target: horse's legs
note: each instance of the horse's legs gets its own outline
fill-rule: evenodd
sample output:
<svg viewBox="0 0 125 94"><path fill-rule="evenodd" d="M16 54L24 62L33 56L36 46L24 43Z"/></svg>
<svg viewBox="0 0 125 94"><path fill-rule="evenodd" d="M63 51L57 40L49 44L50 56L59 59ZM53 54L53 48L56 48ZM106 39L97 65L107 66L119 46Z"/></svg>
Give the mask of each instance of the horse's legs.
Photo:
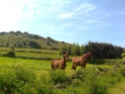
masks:
<svg viewBox="0 0 125 94"><path fill-rule="evenodd" d="M81 64L81 69L85 69L86 65L86 64L82 65Z"/></svg>
<svg viewBox="0 0 125 94"><path fill-rule="evenodd" d="M74 69L74 64L72 64L72 69Z"/></svg>
<svg viewBox="0 0 125 94"><path fill-rule="evenodd" d="M76 64L73 64L72 67L72 69L76 70Z"/></svg>
<svg viewBox="0 0 125 94"><path fill-rule="evenodd" d="M55 69L54 65L51 69L51 70L55 70Z"/></svg>
<svg viewBox="0 0 125 94"><path fill-rule="evenodd" d="M84 69L84 66L82 64L81 69Z"/></svg>
<svg viewBox="0 0 125 94"><path fill-rule="evenodd" d="M84 70L86 66L86 62L84 65Z"/></svg>

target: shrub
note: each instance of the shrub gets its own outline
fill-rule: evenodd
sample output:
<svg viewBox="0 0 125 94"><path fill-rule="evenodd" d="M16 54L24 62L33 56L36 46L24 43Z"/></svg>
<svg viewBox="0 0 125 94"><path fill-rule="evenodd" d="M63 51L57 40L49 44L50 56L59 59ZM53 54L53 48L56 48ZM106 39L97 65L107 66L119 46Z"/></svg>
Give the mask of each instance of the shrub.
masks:
<svg viewBox="0 0 125 94"><path fill-rule="evenodd" d="M120 71L120 72L125 78L125 68L121 68Z"/></svg>
<svg viewBox="0 0 125 94"><path fill-rule="evenodd" d="M16 57L15 52L9 52L5 55L3 56L12 57Z"/></svg>
<svg viewBox="0 0 125 94"><path fill-rule="evenodd" d="M54 71L50 72L50 77L52 81L56 84L61 83L69 82L69 78L64 71L58 70L56 71Z"/></svg>
<svg viewBox="0 0 125 94"><path fill-rule="evenodd" d="M120 81L121 77L120 79L121 76L119 74L107 72L106 71L105 75L101 75L100 72L101 71L98 71L97 67L92 66L90 67L89 67L83 70L79 70L74 73L71 77L73 79L72 82L71 87L69 88L70 90L72 86L74 88L74 92L76 92L73 94L78 94L79 92L79 90L82 86L82 91L80 92L84 92L80 94L86 93L84 94L107 94L107 88L114 85L115 84L119 81Z"/></svg>
<svg viewBox="0 0 125 94"><path fill-rule="evenodd" d="M9 49L9 52L7 54L1 55L3 56L12 57L16 57L14 50L14 47L12 45Z"/></svg>
<svg viewBox="0 0 125 94"><path fill-rule="evenodd" d="M34 72L32 70L28 69L23 66L17 65L16 67L12 67L14 68L10 70L11 69L5 68L0 70L1 71L0 74L0 91L4 93L5 94L17 93L24 94L28 94L35 93L36 91L34 87L35 87L34 84L34 82L36 78Z"/></svg>
<svg viewBox="0 0 125 94"><path fill-rule="evenodd" d="M107 86L107 84L104 79L106 79L100 76L98 76L94 78L91 82L90 88L91 92L91 94L106 94Z"/></svg>
<svg viewBox="0 0 125 94"><path fill-rule="evenodd" d="M38 80L34 83L36 83L36 88L38 92L36 93L39 94L55 94L54 90L53 89L53 83L50 78L47 78L49 77L45 75L41 75L39 79L40 80Z"/></svg>
<svg viewBox="0 0 125 94"><path fill-rule="evenodd" d="M42 48L37 42L31 41L30 40L29 45L32 49L33 48L39 49Z"/></svg>

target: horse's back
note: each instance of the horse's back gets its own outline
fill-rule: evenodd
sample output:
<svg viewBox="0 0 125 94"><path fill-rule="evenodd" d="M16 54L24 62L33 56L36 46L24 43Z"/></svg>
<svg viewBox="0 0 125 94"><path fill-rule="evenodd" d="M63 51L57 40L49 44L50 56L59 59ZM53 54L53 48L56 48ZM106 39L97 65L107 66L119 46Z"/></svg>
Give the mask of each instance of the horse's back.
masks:
<svg viewBox="0 0 125 94"><path fill-rule="evenodd" d="M80 57L76 56L72 58L72 63L74 63L78 62L79 58Z"/></svg>

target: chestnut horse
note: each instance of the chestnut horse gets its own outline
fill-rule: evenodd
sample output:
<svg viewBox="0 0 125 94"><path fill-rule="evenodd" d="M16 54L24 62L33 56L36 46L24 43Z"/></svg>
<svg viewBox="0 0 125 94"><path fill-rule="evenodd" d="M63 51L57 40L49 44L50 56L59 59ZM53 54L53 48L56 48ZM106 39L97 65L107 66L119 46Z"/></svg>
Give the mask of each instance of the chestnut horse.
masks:
<svg viewBox="0 0 125 94"><path fill-rule="evenodd" d="M87 60L90 58L92 58L92 52L88 52L88 53L80 57L76 57L76 56L72 58L72 64L73 62L72 69L76 70L76 69L77 66L81 66L81 68L85 68L86 66Z"/></svg>
<svg viewBox="0 0 125 94"><path fill-rule="evenodd" d="M66 62L68 59L69 54L67 53L65 54L64 54L62 59L53 59L51 62L51 66L52 70L59 69L65 69L66 67Z"/></svg>

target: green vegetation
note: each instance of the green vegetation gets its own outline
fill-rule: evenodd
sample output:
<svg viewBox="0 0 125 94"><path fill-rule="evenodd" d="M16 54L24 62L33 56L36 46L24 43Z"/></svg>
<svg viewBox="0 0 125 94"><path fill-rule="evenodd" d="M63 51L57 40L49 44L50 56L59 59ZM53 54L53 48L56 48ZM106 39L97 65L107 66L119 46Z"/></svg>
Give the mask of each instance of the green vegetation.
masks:
<svg viewBox="0 0 125 94"><path fill-rule="evenodd" d="M112 59L121 58L121 54L123 53L123 48L121 47L115 46L111 44L105 43L91 42L89 42L88 45L85 46L85 50L88 51L92 51L93 53L93 57L99 59Z"/></svg>
<svg viewBox="0 0 125 94"><path fill-rule="evenodd" d="M61 50L60 48L60 52L62 55L65 51L69 51L70 55L77 55L79 56L91 51L93 53L93 57L97 59L113 59L125 57L124 56L125 54L123 52L123 48L121 47L115 46L111 44L106 43L92 42L88 42L88 44L80 46L77 44L70 44L72 45L66 44L62 45ZM122 53L122 57L121 56Z"/></svg>
<svg viewBox="0 0 125 94"><path fill-rule="evenodd" d="M124 52L122 54L122 58L125 59L125 49L124 47Z"/></svg>
<svg viewBox="0 0 125 94"><path fill-rule="evenodd" d="M106 63L102 64L87 64L87 65L86 69L82 69L78 68L76 71L72 70L71 69L71 62L67 62L67 65L66 70L63 71L63 70L52 71L50 65L50 61L38 60L24 59L14 58L0 57L0 93L7 94L15 93L16 94L68 94L66 93L73 94L110 94L110 92L115 88L113 87L122 82L125 76L125 61L123 60L115 60L117 62L113 62L115 61L113 60L110 60L111 64L108 64L109 61L103 61Z"/></svg>
<svg viewBox="0 0 125 94"><path fill-rule="evenodd" d="M44 38L38 35L32 34L30 34L26 32L22 33L21 31L15 31L17 32L11 31L10 32L6 33L8 32L1 32L0 35L0 47L9 47L13 46L15 48L27 48L32 49L30 48L40 50L42 49L47 50L52 50L59 51L60 55L64 54L67 51L69 51L70 55L77 55L79 56L84 54L88 52L89 51L91 51L93 53L93 57L97 59L112 59L124 57L123 48L121 47L115 46L111 44L107 43L90 42L87 43L89 44L83 45L75 44L71 44L63 42L60 42L55 40L50 37ZM121 55L122 53L122 57Z"/></svg>
<svg viewBox="0 0 125 94"><path fill-rule="evenodd" d="M119 91L117 92L112 91L115 90L125 84L124 77L125 79L125 59L119 59L121 58L121 56L124 58L124 55L123 48L115 46L111 44L104 43L90 42L88 44L80 46L81 45L75 44L70 44L63 42L59 42L49 37L45 38L42 37L37 35L30 34L26 32L23 33L19 31L16 32L12 31L8 33L2 32L0 34L0 94L118 94ZM71 57L75 55L79 55L79 56L84 54L89 51L93 51L93 59L88 61L87 67L85 69L81 69L79 66L76 71L75 71L71 69L72 65L71 61ZM70 54L69 61L67 62L67 66L65 70L57 70L55 71L51 70L51 60L54 58L62 58L62 54L64 54L67 50ZM119 92L125 93L124 89L120 89L121 91Z"/></svg>
<svg viewBox="0 0 125 94"><path fill-rule="evenodd" d="M59 58L62 56L58 54L60 53L56 50L52 50L40 49L32 49L24 48L26 49L22 48L14 48L14 51L12 51L10 50L11 46L10 48L0 47L0 55L3 56L11 57L22 58L34 59L47 60L52 60L50 59L57 57L55 58Z"/></svg>
<svg viewBox="0 0 125 94"><path fill-rule="evenodd" d="M53 39L49 37L47 38L42 37L38 35L32 34L30 34L27 32L22 33L21 31L15 31L17 32L13 31L9 31L11 32L0 32L0 47L8 47L13 46L17 48L28 48L43 49L49 49L58 50L59 48L63 43L64 42L60 42Z"/></svg>

